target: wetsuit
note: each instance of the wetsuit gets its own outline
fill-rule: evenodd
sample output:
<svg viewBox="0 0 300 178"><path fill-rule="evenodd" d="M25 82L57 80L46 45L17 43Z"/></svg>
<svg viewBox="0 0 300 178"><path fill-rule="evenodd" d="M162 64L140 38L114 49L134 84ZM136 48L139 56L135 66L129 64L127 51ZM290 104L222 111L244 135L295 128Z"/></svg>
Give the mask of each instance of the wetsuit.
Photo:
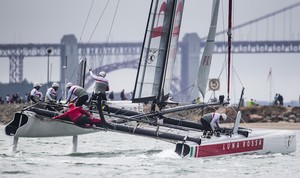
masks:
<svg viewBox="0 0 300 178"><path fill-rule="evenodd" d="M60 115L53 117L55 119L64 119L68 118L69 120L73 122L77 125L81 127L87 127L93 124L97 125L98 127L101 121L100 119L93 118L91 114L80 107L70 107L68 111Z"/></svg>

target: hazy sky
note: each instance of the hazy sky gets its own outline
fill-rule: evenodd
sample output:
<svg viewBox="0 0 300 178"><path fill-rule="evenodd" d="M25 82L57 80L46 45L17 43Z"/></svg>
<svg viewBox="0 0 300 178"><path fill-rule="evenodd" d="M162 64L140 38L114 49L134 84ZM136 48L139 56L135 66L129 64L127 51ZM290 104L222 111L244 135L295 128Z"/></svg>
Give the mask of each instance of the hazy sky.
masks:
<svg viewBox="0 0 300 178"><path fill-rule="evenodd" d="M25 43L59 43L63 35L68 34L74 34L79 41L88 42L99 17L107 1L105 0L95 0L89 19L84 32L82 33L92 0L53 0L49 1L37 0L28 0L24 1L12 0L0 0L0 21L1 25L0 36L0 44ZM246 100L252 99L269 101L270 97L270 92L269 81L267 81L268 71L272 68L273 76L272 93L281 93L286 101L294 100L298 101L300 93L300 84L299 80L300 72L299 68L300 64L300 54L248 54L246 55L234 55L233 60L234 66L238 76L246 89L245 94ZM150 0L120 0L119 8L109 41L118 42L141 42L143 39ZM259 39L260 40L300 40L300 28L299 22L295 19L300 16L300 6L293 10L261 22L257 24L234 33L233 40ZM196 32L201 37L207 36L211 12L211 0L186 0L181 31L181 40L183 35L187 33ZM293 4L300 0L236 0L234 3L234 24L237 25L248 21ZM24 59L24 77L30 81L35 81L46 82L46 60L36 59ZM90 42L106 42L113 13L117 0L111 0L104 15ZM227 0L221 0L219 16L218 31L224 30L227 26ZM9 82L9 61L5 58L0 58L0 82L5 83ZM213 55L213 66L210 76L214 78L219 75L224 58L224 55ZM131 91L131 88L127 88L115 77L119 75L116 71L114 74L108 75L112 86L117 90L124 88ZM58 80L58 71L55 69L58 64L58 59L52 59L53 68L52 80ZM237 87L235 95L239 96L241 86L236 78L234 83ZM132 75L131 78L135 78L135 71L131 71ZM219 93L225 93L225 85ZM217 41L223 40L220 36Z"/></svg>

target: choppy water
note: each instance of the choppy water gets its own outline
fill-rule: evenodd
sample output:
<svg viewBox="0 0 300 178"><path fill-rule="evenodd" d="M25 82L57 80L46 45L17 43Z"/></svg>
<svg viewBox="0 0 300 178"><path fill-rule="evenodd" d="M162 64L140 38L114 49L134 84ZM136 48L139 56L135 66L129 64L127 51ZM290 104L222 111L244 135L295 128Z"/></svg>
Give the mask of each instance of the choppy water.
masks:
<svg viewBox="0 0 300 178"><path fill-rule="evenodd" d="M160 177L260 177L291 177L295 178L300 177L299 169L300 165L300 130L296 131L297 135L297 151L288 155L278 154L228 156L224 157L203 159L187 158L180 158L174 151L175 146L173 144L153 139L135 136L109 132L102 132L79 136L78 147L78 153L71 153L72 137L42 138L19 138L18 151L15 153L12 152L12 137L6 136L4 132L4 126L0 126L0 177L4 178L23 177L21 178L34 177L53 177L57 178L76 177Z"/></svg>

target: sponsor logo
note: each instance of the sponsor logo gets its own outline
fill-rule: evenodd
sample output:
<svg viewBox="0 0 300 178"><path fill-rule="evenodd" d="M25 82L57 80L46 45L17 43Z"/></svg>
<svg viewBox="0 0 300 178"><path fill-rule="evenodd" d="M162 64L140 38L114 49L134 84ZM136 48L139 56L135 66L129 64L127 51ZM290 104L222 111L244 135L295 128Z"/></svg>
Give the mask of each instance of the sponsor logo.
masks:
<svg viewBox="0 0 300 178"><path fill-rule="evenodd" d="M225 143L223 145L223 150L228 150L239 149L240 147L243 148L248 148L252 147L256 148L257 147L262 146L263 140L261 139L256 139L254 140L250 140L237 142Z"/></svg>
<svg viewBox="0 0 300 178"><path fill-rule="evenodd" d="M214 156L230 154L247 152L261 150L263 149L264 140L261 138L262 139L258 139L239 141L231 142L216 144L208 145L204 145L196 146L195 151L194 157L203 157Z"/></svg>

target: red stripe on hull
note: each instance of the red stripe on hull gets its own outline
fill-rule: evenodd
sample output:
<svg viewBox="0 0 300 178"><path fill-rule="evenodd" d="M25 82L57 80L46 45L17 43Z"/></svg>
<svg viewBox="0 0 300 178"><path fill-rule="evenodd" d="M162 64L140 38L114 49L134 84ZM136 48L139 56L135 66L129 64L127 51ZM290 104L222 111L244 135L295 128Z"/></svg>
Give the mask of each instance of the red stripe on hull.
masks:
<svg viewBox="0 0 300 178"><path fill-rule="evenodd" d="M197 145L195 151L196 151L195 155L196 159L198 157L203 157L214 156L230 154L247 152L251 151L262 150L264 141L263 139L256 139L252 140L248 140L242 141L232 142L217 144L198 146Z"/></svg>

